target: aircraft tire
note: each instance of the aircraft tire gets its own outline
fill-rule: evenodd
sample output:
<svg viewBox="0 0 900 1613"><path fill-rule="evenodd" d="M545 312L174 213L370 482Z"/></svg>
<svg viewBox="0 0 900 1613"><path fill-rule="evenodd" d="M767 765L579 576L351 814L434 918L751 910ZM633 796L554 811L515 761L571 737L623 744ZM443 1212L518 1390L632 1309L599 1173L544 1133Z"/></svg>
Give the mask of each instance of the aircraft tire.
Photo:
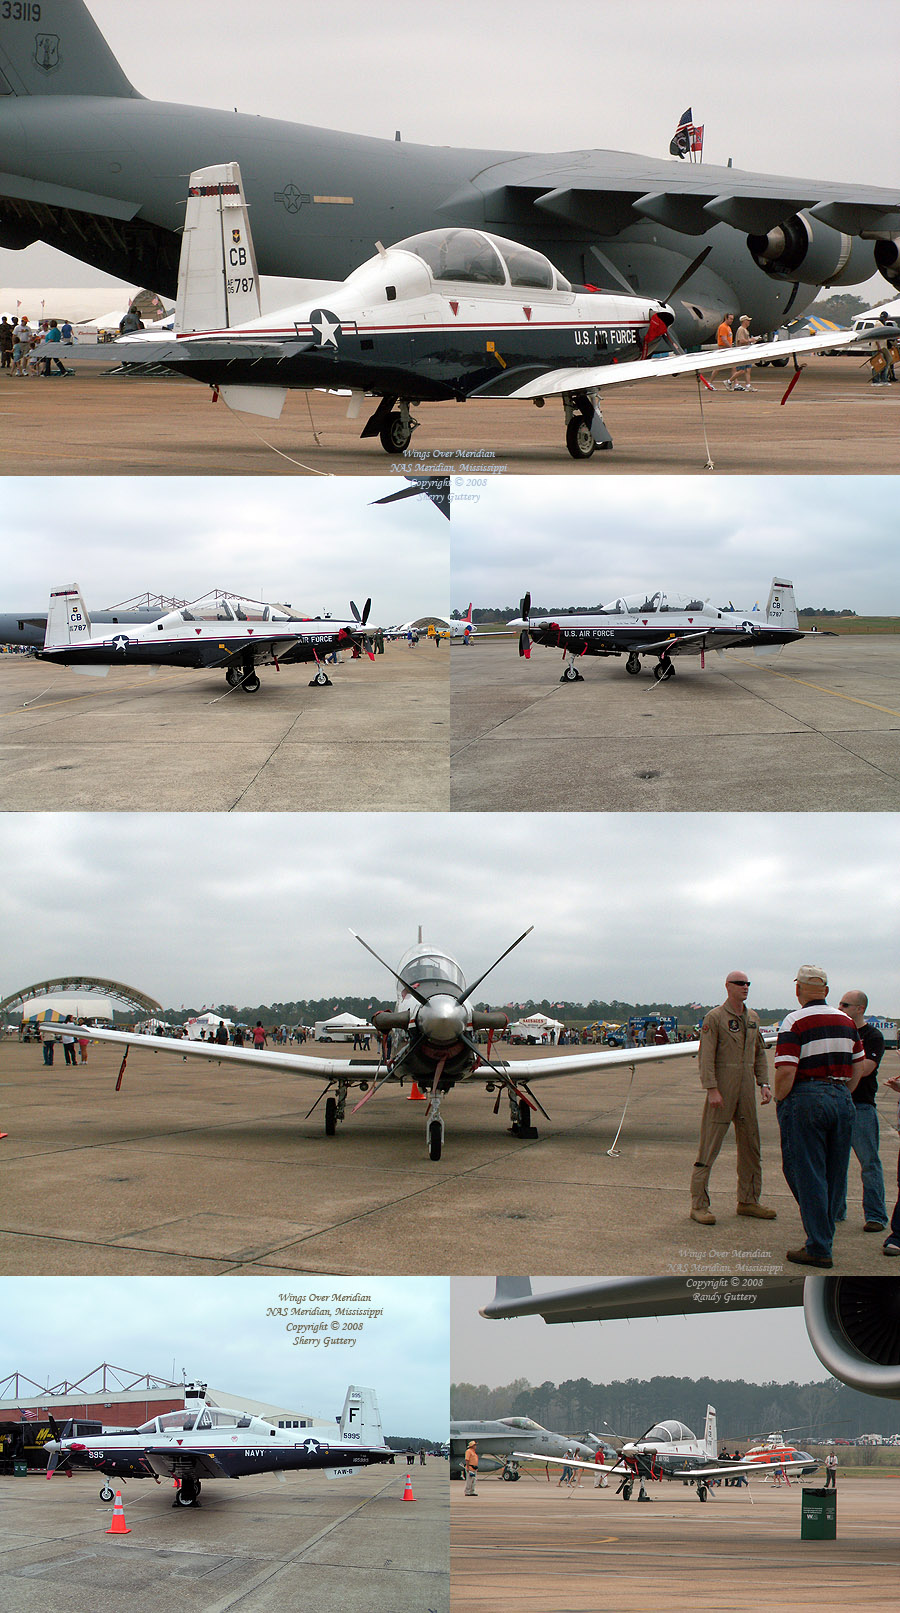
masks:
<svg viewBox="0 0 900 1613"><path fill-rule="evenodd" d="M636 675L640 673L641 669L640 657L633 655L629 655L626 662L626 672L631 675Z"/></svg>
<svg viewBox="0 0 900 1613"><path fill-rule="evenodd" d="M225 674L226 682L229 687L234 687L240 680L240 671L238 667L234 666L230 666L226 668Z"/></svg>
<svg viewBox="0 0 900 1613"><path fill-rule="evenodd" d="M586 459L592 456L596 449L597 445L588 425L581 416L575 416L568 424L566 430L566 446L571 457L578 460Z"/></svg>
<svg viewBox="0 0 900 1613"><path fill-rule="evenodd" d="M323 670L319 670L311 681L310 686L320 686L318 687L330 686L331 681Z"/></svg>
<svg viewBox="0 0 900 1613"><path fill-rule="evenodd" d="M566 667L562 675L561 681L571 682L578 681L584 681L582 676L573 665Z"/></svg>
<svg viewBox="0 0 900 1613"><path fill-rule="evenodd" d="M675 676L675 670L674 666L670 660L665 659L658 662L653 669L653 676L656 681L662 681Z"/></svg>
<svg viewBox="0 0 900 1613"><path fill-rule="evenodd" d="M379 434L379 439L384 450L389 454L404 451L408 445L412 434L411 430L404 422L401 415L396 411L391 413Z"/></svg>
<svg viewBox="0 0 900 1613"><path fill-rule="evenodd" d="M326 1099L325 1112L325 1134L328 1136L335 1136L337 1120L337 1103L335 1097L330 1097Z"/></svg>
<svg viewBox="0 0 900 1613"><path fill-rule="evenodd" d="M630 1501L633 1487L630 1483L623 1486L622 1497L624 1501Z"/></svg>
<svg viewBox="0 0 900 1613"><path fill-rule="evenodd" d="M442 1128L436 1120L429 1124L428 1131L428 1150L429 1158L433 1161L440 1161L442 1149Z"/></svg>
<svg viewBox="0 0 900 1613"><path fill-rule="evenodd" d="M99 1497L104 1503L108 1503L114 1500L115 1491L107 1484L99 1491Z"/></svg>
<svg viewBox="0 0 900 1613"><path fill-rule="evenodd" d="M260 680L258 676L254 671L243 676L240 681L242 689L247 693L254 693L258 691L260 687Z"/></svg>
<svg viewBox="0 0 900 1613"><path fill-rule="evenodd" d="M708 1491L706 1486L698 1486L698 1499L702 1502L706 1502L708 1498Z"/></svg>

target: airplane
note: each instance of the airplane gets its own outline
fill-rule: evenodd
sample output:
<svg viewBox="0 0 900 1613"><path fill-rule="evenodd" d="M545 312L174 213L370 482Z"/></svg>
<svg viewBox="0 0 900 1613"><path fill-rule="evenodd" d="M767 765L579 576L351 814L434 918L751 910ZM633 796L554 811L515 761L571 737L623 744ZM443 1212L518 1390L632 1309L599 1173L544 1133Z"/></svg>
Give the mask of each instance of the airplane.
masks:
<svg viewBox="0 0 900 1613"><path fill-rule="evenodd" d="M773 330L806 307L822 284L858 284L879 270L891 285L900 284L900 209L893 189L772 176L726 167L590 149L554 153L463 149L354 135L233 112L153 102L134 89L82 0L24 0L7 8L0 45L0 135L4 172L0 185L0 246L22 248L37 238L119 277L174 296L184 175L230 151L246 172L262 273L342 279L357 262L358 243L454 224L490 228L554 255L569 280L676 298L678 335L685 346L712 339L724 312L748 312L757 330Z"/></svg>
<svg viewBox="0 0 900 1613"><path fill-rule="evenodd" d="M18 644L38 648L43 647L46 635L48 613L46 609L42 611L25 611L0 613L0 644ZM93 627L100 625L145 625L156 621L176 604L174 600L164 604L139 608L125 607L92 611L89 618Z"/></svg>
<svg viewBox="0 0 900 1613"><path fill-rule="evenodd" d="M475 636L477 632L477 628L472 620L473 604L469 602L465 615L458 619L452 620L450 626L451 638L467 638Z"/></svg>
<svg viewBox="0 0 900 1613"><path fill-rule="evenodd" d="M631 1499L635 1482L639 1485L638 1501L650 1501L645 1485L648 1480L677 1480L686 1485L693 1485L700 1502L707 1502L711 1481L770 1470L792 1470L813 1471L818 1464L804 1452L801 1460L784 1458L776 1453L770 1458L718 1459L716 1408L708 1405L704 1437L700 1441L683 1422L673 1419L653 1424L637 1441L623 1443L619 1458L611 1469L605 1469L607 1476L620 1478L618 1492L626 1502ZM597 1470L594 1462L570 1458L567 1465ZM559 1463L559 1457L548 1457L548 1462ZM524 1457L524 1452L515 1452L516 1456Z"/></svg>
<svg viewBox="0 0 900 1613"><path fill-rule="evenodd" d="M573 1437L561 1435L545 1429L531 1418L524 1416L512 1416L488 1421L455 1420L450 1423L450 1440L451 1480L464 1477L464 1456L466 1447L471 1440L475 1439L479 1457L499 1457L503 1463L503 1479L515 1482L519 1477L517 1458L524 1454L515 1450L516 1444L529 1446L528 1459L544 1459L551 1455L563 1457L569 1450L592 1463L595 1447Z"/></svg>
<svg viewBox="0 0 900 1613"><path fill-rule="evenodd" d="M658 682L675 676L674 656L689 654L698 655L703 669L707 651L740 648L764 652L808 636L799 627L792 582L773 577L764 618L761 614L743 613L698 602L682 610L669 608L665 594L654 595L645 611L604 610L597 614L565 616L556 621L532 616L530 593L521 600L521 616L508 624L512 629L519 628L519 655L530 659L532 643L563 650L565 663L559 682L584 681L575 661L586 655L606 657L626 655L625 672L635 675L640 672L642 655L656 656L652 674Z"/></svg>
<svg viewBox="0 0 900 1613"><path fill-rule="evenodd" d="M784 1431L775 1431L765 1436L762 1441L749 1447L744 1453L744 1460L748 1462L763 1462L790 1463L794 1461L805 1461L808 1465L801 1468L803 1474L811 1473L820 1465L814 1458L796 1446L786 1441Z"/></svg>
<svg viewBox="0 0 900 1613"><path fill-rule="evenodd" d="M497 1113L504 1094L508 1102L512 1136L536 1139L535 1110L550 1118L531 1090L532 1082L620 1066L634 1068L639 1064L697 1053L699 1041L629 1049L593 1047L584 1053L564 1054L505 1062L491 1057L493 1034L509 1024L504 1011L474 1009L469 1001L487 976L531 933L532 925L468 986L456 959L419 939L404 955L395 971L354 931L354 938L391 974L397 985L395 1009L373 1011L370 1019L383 1040L379 1059L325 1058L265 1048L257 1050L100 1028L83 1026L92 1039L126 1047L116 1087L120 1089L129 1047L135 1046L168 1056L195 1057L239 1065L252 1072L261 1067L327 1082L309 1112L309 1116L324 1097L324 1130L331 1137L345 1117L348 1094L357 1087L363 1095L350 1113L354 1113L387 1084L423 1083L427 1154L432 1161L440 1160L444 1137L441 1099L458 1084L469 1080L483 1081L488 1094L496 1094L492 1112ZM474 1039L477 1032L489 1033L485 1051Z"/></svg>
<svg viewBox="0 0 900 1613"><path fill-rule="evenodd" d="M281 1429L262 1418L213 1404L207 1397L205 1384L185 1386L185 1408L160 1415L134 1430L104 1430L102 1435L70 1440L56 1430L44 1447L49 1453L47 1476L84 1467L118 1479L171 1477L179 1481L173 1506L198 1506L203 1479L238 1478L254 1473L323 1470L327 1478L346 1477L373 1463L394 1462L394 1451L384 1443L375 1390L348 1386L337 1439L322 1438L320 1430ZM100 1491L101 1500L110 1501L114 1494L108 1483Z"/></svg>
<svg viewBox="0 0 900 1613"><path fill-rule="evenodd" d="M361 439L377 437L386 453L402 456L419 422L410 411L428 401L528 400L539 406L555 395L562 400L566 450L579 461L614 445L599 404L606 386L735 367L740 349L687 353L669 337L676 317L673 306L656 298L573 285L542 252L481 229L454 225L422 230L378 251L326 295L320 293L263 316L260 309L258 268L239 164L230 161L192 172L180 263L175 334L139 332L117 338L109 350L125 363L158 365L206 384L232 409L278 419L289 389L349 392L348 419L358 418L367 396L379 400L360 432ZM848 331L754 344L754 360L792 354L797 365L784 402L801 374L795 355L848 346L855 338ZM674 349L667 356L655 351L664 340Z"/></svg>
<svg viewBox="0 0 900 1613"><path fill-rule="evenodd" d="M547 1324L697 1314L698 1300L712 1308L723 1299L722 1309L802 1307L810 1343L826 1370L844 1384L863 1393L900 1400L900 1277L761 1277L740 1286L736 1278L710 1278L699 1291L696 1279L680 1277L598 1278L542 1295L533 1295L530 1277L497 1277L494 1297L479 1313L490 1320L540 1315Z"/></svg>
<svg viewBox="0 0 900 1613"><path fill-rule="evenodd" d="M352 622L294 617L278 607L216 592L163 615L151 624L133 627L130 631L96 633L76 584L51 591L44 643L36 658L68 666L76 671L105 676L110 665L167 666L194 668L223 668L228 688L255 694L261 688L256 666L315 661L317 670L309 686L332 686L319 657L346 648L364 649L374 659L364 634L371 603L368 599L361 614L351 600Z"/></svg>

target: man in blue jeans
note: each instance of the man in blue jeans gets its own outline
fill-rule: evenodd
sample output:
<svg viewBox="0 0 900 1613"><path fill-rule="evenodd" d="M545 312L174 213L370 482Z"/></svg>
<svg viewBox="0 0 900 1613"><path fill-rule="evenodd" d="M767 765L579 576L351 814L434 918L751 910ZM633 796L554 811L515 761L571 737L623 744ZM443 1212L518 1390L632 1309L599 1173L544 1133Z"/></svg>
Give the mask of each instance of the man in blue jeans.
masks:
<svg viewBox="0 0 900 1613"><path fill-rule="evenodd" d="M865 1056L859 1081L852 1094L855 1109L851 1144L861 1168L863 1195L864 1231L879 1232L886 1228L888 1221L883 1174L879 1150L879 1125L876 1107L877 1073L884 1051L884 1039L880 1031L865 1018L869 999L861 990L848 990L843 993L839 1007L854 1022L863 1044ZM837 1213L838 1222L846 1219L847 1207L846 1190Z"/></svg>
<svg viewBox="0 0 900 1613"><path fill-rule="evenodd" d="M854 1113L851 1094L858 1082L866 1054L854 1022L844 1013L827 1005L827 975L819 965L802 965L794 981L799 1009L788 1015L779 1030L775 1056L774 1093L781 1137L783 1170L788 1185L799 1206L806 1238L804 1247L787 1251L787 1259L795 1264L830 1269L836 1216L846 1186Z"/></svg>

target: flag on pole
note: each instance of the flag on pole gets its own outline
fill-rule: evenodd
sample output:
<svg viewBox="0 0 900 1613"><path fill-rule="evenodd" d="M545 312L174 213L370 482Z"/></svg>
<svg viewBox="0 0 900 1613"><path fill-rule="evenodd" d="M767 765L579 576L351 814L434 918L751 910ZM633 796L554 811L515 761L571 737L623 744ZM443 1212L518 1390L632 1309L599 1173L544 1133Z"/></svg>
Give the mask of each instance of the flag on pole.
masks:
<svg viewBox="0 0 900 1613"><path fill-rule="evenodd" d="M691 141L694 131L692 116L692 108L688 107L682 115L679 122L669 148L671 155L684 158L691 149Z"/></svg>

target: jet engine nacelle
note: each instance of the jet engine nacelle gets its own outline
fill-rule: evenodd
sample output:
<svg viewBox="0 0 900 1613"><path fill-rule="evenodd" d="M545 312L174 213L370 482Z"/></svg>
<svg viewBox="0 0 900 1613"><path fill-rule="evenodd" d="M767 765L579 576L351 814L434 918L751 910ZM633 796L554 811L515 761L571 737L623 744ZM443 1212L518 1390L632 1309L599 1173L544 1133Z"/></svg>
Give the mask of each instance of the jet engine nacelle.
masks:
<svg viewBox="0 0 900 1613"><path fill-rule="evenodd" d="M892 1398L900 1397L900 1284L893 1278L867 1277L810 1277L804 1284L804 1310L810 1341L821 1362L835 1377L852 1388L868 1394Z"/></svg>
<svg viewBox="0 0 900 1613"><path fill-rule="evenodd" d="M884 278L894 287L900 287L900 241L897 237L886 240L876 241L874 247L874 255L876 266Z"/></svg>
<svg viewBox="0 0 900 1613"><path fill-rule="evenodd" d="M874 270L872 244L844 234L818 220L799 212L763 235L748 235L747 240L748 249L759 268L773 278L810 285L856 284L869 278Z"/></svg>

